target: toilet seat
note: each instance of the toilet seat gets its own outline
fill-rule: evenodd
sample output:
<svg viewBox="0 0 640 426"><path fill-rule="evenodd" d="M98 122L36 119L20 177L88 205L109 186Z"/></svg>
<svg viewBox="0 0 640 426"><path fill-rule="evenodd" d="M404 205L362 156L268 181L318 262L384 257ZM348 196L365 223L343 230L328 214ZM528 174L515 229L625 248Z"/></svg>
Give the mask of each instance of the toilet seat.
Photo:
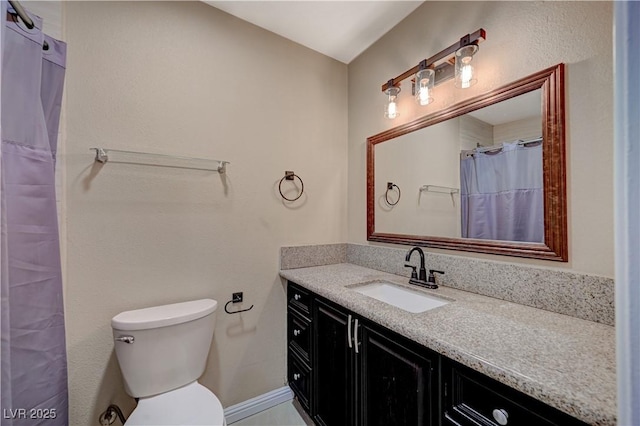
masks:
<svg viewBox="0 0 640 426"><path fill-rule="evenodd" d="M197 425L204 426L226 426L223 407L217 397L208 389L196 381L183 387L161 394L140 399L137 406L131 414L125 424L127 426L158 426L162 425L183 426Z"/></svg>

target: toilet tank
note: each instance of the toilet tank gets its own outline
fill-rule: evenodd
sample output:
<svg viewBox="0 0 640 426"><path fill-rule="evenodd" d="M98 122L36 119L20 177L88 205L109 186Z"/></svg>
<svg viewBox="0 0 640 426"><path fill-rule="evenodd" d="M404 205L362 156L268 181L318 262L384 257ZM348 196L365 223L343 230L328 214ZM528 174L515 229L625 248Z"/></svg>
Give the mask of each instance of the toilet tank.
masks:
<svg viewBox="0 0 640 426"><path fill-rule="evenodd" d="M210 299L192 301L123 312L113 317L111 322L116 354L124 380L125 389L130 396L138 398L160 394L181 387L198 379L204 371L213 336L216 318L217 301Z"/></svg>

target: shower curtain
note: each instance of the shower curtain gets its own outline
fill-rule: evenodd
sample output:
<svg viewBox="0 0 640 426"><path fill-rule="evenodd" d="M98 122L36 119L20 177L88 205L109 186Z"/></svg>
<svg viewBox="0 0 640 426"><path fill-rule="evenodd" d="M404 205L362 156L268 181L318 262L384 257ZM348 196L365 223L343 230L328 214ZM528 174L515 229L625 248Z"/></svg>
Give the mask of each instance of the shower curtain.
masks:
<svg viewBox="0 0 640 426"><path fill-rule="evenodd" d="M461 207L462 237L497 240L536 242L544 242L544 213L542 163L542 144L528 147L515 143L504 143L499 153L475 152L470 156L461 159L460 169L461 181Z"/></svg>
<svg viewBox="0 0 640 426"><path fill-rule="evenodd" d="M0 422L2 426L68 425L67 369L62 286L54 171L67 45L42 34L42 19L30 14L36 28L27 29L22 22L15 22L7 18L3 2L2 60L1 99L0 204L1 237L0 252L0 279L1 377L0 396L2 407ZM49 48L43 51L45 39Z"/></svg>

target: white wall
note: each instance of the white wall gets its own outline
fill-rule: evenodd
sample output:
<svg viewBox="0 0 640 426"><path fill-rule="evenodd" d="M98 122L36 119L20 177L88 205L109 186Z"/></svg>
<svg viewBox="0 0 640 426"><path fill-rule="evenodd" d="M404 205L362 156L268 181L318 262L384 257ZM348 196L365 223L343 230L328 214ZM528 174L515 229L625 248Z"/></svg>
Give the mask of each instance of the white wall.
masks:
<svg viewBox="0 0 640 426"><path fill-rule="evenodd" d="M344 242L346 236L347 110L347 66L197 2L67 2L66 9L68 50L67 83L67 247L66 308L71 416L72 425L96 424L98 414L114 401L128 412L135 403L124 394L113 346L109 320L120 311L210 296L220 302L213 346L202 383L211 388L227 407L285 384L286 302L278 271L279 247L290 245ZM111 163L96 165L89 148L95 146L226 160L231 162L226 177L211 172ZM293 170L304 180L305 194L292 205L281 202L276 185L286 170ZM222 307L234 291L244 291L245 308L253 304L254 309L241 315L226 315Z"/></svg>
<svg viewBox="0 0 640 426"><path fill-rule="evenodd" d="M568 224L569 228L569 263L562 263L447 251L439 252L469 257L478 257L518 263L529 263L613 277L613 195L612 160L613 156L612 59L612 4L608 2L426 2L349 65L349 207L348 220L349 242L366 244L366 138L469 97L485 92L562 62L566 63ZM400 118L392 121L385 119L382 114L384 97L379 87L384 83L480 27L487 31L487 40L481 44L477 56L480 82L467 91L455 89L452 80L435 88L435 102L425 108L416 105L411 96L402 96L409 91L406 81L399 97Z"/></svg>

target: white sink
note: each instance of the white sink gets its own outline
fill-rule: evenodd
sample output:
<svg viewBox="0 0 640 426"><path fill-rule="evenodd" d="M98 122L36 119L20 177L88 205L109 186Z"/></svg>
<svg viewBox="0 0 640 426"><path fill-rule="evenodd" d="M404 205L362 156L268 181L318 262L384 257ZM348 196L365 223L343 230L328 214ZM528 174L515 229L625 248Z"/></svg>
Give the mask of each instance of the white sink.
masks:
<svg viewBox="0 0 640 426"><path fill-rule="evenodd" d="M397 307L412 313L419 313L451 303L449 301L406 288L387 281L376 281L351 288L357 292Z"/></svg>

